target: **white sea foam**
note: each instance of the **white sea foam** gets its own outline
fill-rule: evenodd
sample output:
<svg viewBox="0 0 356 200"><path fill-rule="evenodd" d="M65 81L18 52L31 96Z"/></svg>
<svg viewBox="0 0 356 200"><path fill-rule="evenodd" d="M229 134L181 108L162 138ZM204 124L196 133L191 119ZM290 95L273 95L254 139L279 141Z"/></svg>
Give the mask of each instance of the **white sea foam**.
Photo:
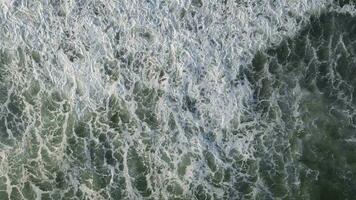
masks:
<svg viewBox="0 0 356 200"><path fill-rule="evenodd" d="M148 185L157 199L161 195L169 181L178 180L187 196L192 195L191 189L201 184L206 185L207 189L219 197L224 196L224 191L207 182L210 172L204 159L204 150L211 152L219 168L226 168L223 155L230 159L237 155L244 161L255 160L254 154L257 148L255 141L256 135L271 132L270 125L253 110L253 90L245 77L239 77L251 61L256 52L278 44L285 38L292 36L308 23L309 17L325 10L332 1L308 0L269 1L269 0L213 2L204 1L201 7L193 5L188 0L172 1L105 0L75 1L15 1L8 0L0 2L0 49L12 55L12 62L5 67L14 89L26 90L33 81L38 81L42 97L50 96L51 91L57 91L70 106L77 120L85 119L87 113L96 113L100 125L100 116L106 117L111 110L99 110L108 107L105 103L110 96L115 96L122 100L137 123L133 130L114 131L106 125L102 125L101 131L117 134L114 138L124 145L118 148L124 152L124 175L128 197L139 198L140 194L133 188L127 167L127 145L139 145L135 147L152 171L160 167L161 173L151 172L147 177ZM159 97L153 110L158 120L158 128L152 128L148 123L137 116L138 103L133 94L136 82L156 91L162 90L163 94ZM50 146L49 139L41 135L45 118L41 112L42 102L38 102L26 109L25 116L31 121L41 147ZM66 144L66 129L70 114L62 113L65 119L62 137L62 151L55 147L53 158L60 163ZM94 199L104 198L99 193L80 183L71 183ZM185 155L192 155L184 177L177 174L177 168ZM152 144L151 151L147 151L142 131L149 136ZM18 151L2 150L2 158L15 157ZM167 153L172 162L173 170L162 158L162 151ZM192 110L182 108L187 96L192 102ZM171 130L168 124L171 117L177 125L177 130ZM352 7L343 7L340 11L353 12ZM1 168L0 174L5 175L8 171ZM300 93L300 88L296 87L296 93ZM19 144L12 148L17 148L24 145ZM41 60L36 62L36 55ZM71 168L65 164L60 166ZM19 48L24 54L23 59Z"/></svg>

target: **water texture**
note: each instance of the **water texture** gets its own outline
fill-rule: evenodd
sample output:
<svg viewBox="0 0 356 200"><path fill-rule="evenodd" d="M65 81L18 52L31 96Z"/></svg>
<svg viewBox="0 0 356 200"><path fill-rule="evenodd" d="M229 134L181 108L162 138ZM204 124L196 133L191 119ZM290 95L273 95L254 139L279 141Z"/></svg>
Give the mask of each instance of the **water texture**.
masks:
<svg viewBox="0 0 356 200"><path fill-rule="evenodd" d="M105 0L0 0L0 199L81 199L183 199L211 200L216 199L307 199L334 200L353 199L356 195L356 10L352 0L288 0L284 1L264 0L222 0L216 1L194 0Z"/></svg>

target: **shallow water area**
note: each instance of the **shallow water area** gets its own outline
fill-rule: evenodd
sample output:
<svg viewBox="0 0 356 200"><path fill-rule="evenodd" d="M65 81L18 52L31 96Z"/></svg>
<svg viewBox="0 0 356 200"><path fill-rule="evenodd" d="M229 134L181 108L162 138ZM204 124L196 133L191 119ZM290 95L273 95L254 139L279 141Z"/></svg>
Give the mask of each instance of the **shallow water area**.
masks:
<svg viewBox="0 0 356 200"><path fill-rule="evenodd" d="M156 0L148 1L79 0L51 1L4 0L0 2L0 199L235 199L352 199L356 194L356 73L356 15L354 1L311 0L299 1L240 1L228 0L213 2L201 0L163 1Z"/></svg>

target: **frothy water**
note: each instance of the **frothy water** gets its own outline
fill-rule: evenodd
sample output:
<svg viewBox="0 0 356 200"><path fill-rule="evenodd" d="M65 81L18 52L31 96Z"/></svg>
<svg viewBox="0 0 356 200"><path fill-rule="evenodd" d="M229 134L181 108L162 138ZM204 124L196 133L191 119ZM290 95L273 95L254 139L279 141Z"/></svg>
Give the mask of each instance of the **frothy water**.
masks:
<svg viewBox="0 0 356 200"><path fill-rule="evenodd" d="M352 199L356 194L356 109L356 26L355 7L351 1L323 1L311 0L297 1L223 0L212 3L204 0L152 1L77 0L53 1L2 0L0 6L0 199L262 199Z"/></svg>

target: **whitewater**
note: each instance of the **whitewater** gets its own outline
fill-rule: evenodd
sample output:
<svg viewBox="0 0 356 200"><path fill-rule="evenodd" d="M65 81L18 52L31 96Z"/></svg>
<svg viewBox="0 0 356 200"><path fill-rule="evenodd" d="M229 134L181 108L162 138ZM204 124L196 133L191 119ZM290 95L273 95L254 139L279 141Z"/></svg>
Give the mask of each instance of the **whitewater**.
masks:
<svg viewBox="0 0 356 200"><path fill-rule="evenodd" d="M0 0L0 199L200 199L353 199L356 195L356 51L356 15L355 2L327 0L218 0L214 1L194 0Z"/></svg>

